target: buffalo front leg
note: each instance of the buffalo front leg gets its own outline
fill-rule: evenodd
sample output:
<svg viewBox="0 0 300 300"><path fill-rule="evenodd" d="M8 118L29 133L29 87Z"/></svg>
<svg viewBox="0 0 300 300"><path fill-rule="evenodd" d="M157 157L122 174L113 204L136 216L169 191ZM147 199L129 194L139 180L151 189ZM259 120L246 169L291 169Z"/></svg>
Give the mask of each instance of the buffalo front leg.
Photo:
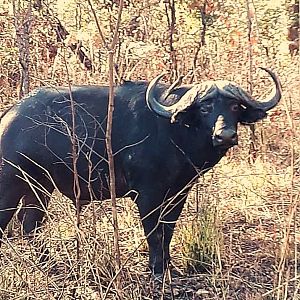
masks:
<svg viewBox="0 0 300 300"><path fill-rule="evenodd" d="M170 252L169 248L176 222L182 210L186 197L187 196L181 197L180 200L176 198L154 205L152 199L148 197L139 197L138 202L137 202L144 230L147 240L149 248L149 266L153 274L158 275L162 275L167 269L170 259Z"/></svg>

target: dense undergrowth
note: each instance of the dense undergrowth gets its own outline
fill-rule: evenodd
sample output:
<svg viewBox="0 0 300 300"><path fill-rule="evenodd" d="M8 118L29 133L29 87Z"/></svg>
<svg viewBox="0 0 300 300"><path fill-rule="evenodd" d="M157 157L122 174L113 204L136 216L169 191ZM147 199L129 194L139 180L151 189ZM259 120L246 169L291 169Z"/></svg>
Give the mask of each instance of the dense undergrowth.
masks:
<svg viewBox="0 0 300 300"><path fill-rule="evenodd" d="M81 213L80 230L76 226L76 214L73 204L57 192L53 195L44 225L34 240L22 237L20 225L14 219L5 237L0 252L0 299L225 299L257 300L264 299L300 299L300 223L299 219L300 163L300 101L299 56L290 57L286 50L282 16L267 6L257 12L261 35L254 38L253 45L253 94L263 96L269 93L269 84L256 69L262 65L274 69L281 79L283 87L283 97L281 102L255 129L255 151L250 151L248 126L239 128L239 146L233 148L213 170L201 177L192 190L176 228L172 244L172 272L168 273L162 283L154 282L147 270L147 246L135 204L129 199L119 199L118 206L121 258L122 263L121 278L122 290L117 290L115 284L115 263L113 249L113 231L110 201L95 202L84 207ZM167 23L163 6L157 2L154 9L146 5L146 1L137 1L135 5L126 11L118 60L119 74L126 79L151 79L160 72L168 70L171 79L175 73L186 75L184 82L195 82L210 79L230 79L247 89L249 70L249 48L244 4L240 1L228 1L216 9L224 14L212 14L214 21L207 30L207 45L198 46L201 26L199 17L182 4L178 6L178 21L175 41L177 69L175 71L168 45ZM107 65L95 28L85 6L82 14L85 18L81 30L74 27L70 6L56 15L63 20L71 33L68 40L63 43L55 41L53 12L57 8L53 5L46 18L35 11L31 42L31 88L42 85L86 84L107 82ZM1 112L17 101L20 81L17 49L13 34L13 17L4 4L0 9L0 28L7 29L2 31L0 89ZM79 39L87 46L94 67L92 71L87 71L67 45ZM127 31L132 17L138 11L141 18L133 31ZM51 46L56 47L57 56L51 55ZM70 73L67 77L65 62ZM262 8L265 2L260 0L259 4Z"/></svg>

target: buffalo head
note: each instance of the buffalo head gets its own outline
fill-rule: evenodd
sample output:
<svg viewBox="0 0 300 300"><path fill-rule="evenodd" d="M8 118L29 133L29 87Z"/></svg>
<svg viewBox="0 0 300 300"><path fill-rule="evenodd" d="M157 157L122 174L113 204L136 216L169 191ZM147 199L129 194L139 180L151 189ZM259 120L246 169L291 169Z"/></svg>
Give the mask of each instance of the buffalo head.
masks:
<svg viewBox="0 0 300 300"><path fill-rule="evenodd" d="M173 84L169 89L158 97L156 91L159 81L165 74L161 74L151 81L147 90L146 101L149 108L158 115L162 117L168 118L173 122L181 122L188 126L192 126L196 128L205 128L205 132L209 132L212 138L212 143L214 147L228 148L237 144L238 140L237 133L237 123L248 124L253 123L264 118L267 114L266 112L278 104L281 97L281 86L278 78L273 72L268 69L262 68L270 75L275 84L275 94L268 96L266 100L262 102L256 100L248 93L234 83L229 81L209 81L191 86L186 87L185 92L181 93L177 83ZM173 98L173 105L168 105L164 104L170 102L170 98Z"/></svg>

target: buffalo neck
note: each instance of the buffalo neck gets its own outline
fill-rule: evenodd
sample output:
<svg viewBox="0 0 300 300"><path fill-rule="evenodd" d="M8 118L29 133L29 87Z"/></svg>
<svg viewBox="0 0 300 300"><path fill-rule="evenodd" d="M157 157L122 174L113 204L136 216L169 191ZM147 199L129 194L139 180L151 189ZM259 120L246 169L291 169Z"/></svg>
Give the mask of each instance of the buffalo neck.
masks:
<svg viewBox="0 0 300 300"><path fill-rule="evenodd" d="M196 128L188 127L184 125L180 124L170 124L171 127L170 142L178 153L178 154L184 156L187 161L199 172L205 172L216 164L226 153L227 149L219 149L213 146L211 133L201 128Z"/></svg>

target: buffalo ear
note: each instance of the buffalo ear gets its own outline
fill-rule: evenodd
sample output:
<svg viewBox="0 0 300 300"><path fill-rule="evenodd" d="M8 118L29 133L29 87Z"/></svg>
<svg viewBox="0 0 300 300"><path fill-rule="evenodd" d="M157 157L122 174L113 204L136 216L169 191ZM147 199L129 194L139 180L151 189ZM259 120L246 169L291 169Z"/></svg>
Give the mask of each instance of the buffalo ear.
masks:
<svg viewBox="0 0 300 300"><path fill-rule="evenodd" d="M261 109L249 108L245 108L241 113L239 122L246 125L249 124L254 123L266 117L267 115L266 111L265 111Z"/></svg>

